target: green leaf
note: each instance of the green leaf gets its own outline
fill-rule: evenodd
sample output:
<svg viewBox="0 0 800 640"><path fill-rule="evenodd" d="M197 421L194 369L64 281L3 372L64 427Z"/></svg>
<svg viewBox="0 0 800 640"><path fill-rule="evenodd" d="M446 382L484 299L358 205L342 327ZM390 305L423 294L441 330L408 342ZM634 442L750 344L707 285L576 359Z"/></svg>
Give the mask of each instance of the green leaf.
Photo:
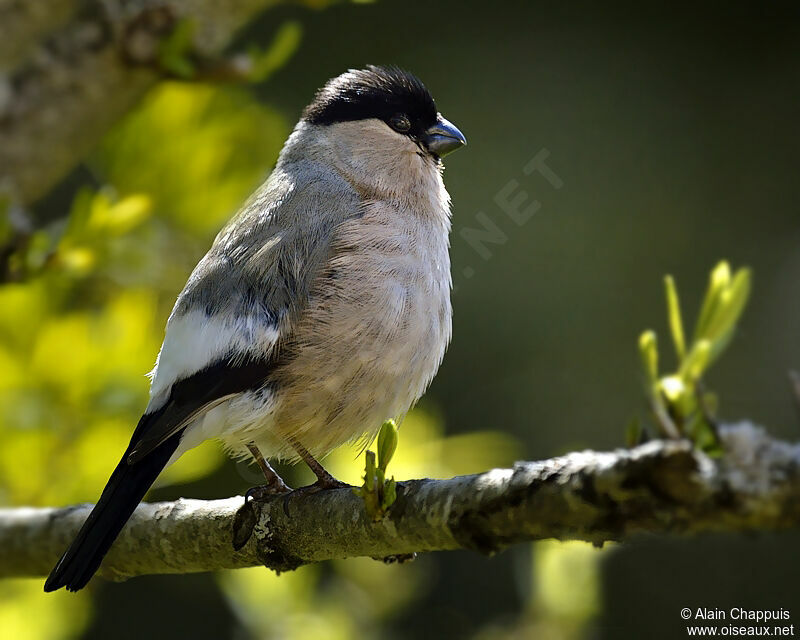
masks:
<svg viewBox="0 0 800 640"><path fill-rule="evenodd" d="M722 446L717 436L714 426L705 419L701 417L696 423L693 428L692 440L697 447L711 457L719 457L723 452Z"/></svg>
<svg viewBox="0 0 800 640"><path fill-rule="evenodd" d="M251 67L246 77L250 82L257 83L265 81L277 70L283 67L299 47L302 37L302 25L297 21L287 21L281 25L269 47L263 51L256 47L251 47L248 52Z"/></svg>
<svg viewBox="0 0 800 640"><path fill-rule="evenodd" d="M715 312L721 293L728 285L730 281L730 267L727 261L721 261L712 271L709 279L709 283L700 314L698 318L694 335L695 341L707 336L707 328Z"/></svg>
<svg viewBox="0 0 800 640"><path fill-rule="evenodd" d="M152 203L150 198L143 194L133 194L122 199L115 203L111 204L106 197L102 199L102 206L92 206L90 218L87 223L87 229L94 234L102 233L104 237L111 235L123 235L143 222L150 214L152 210Z"/></svg>
<svg viewBox="0 0 800 640"><path fill-rule="evenodd" d="M669 324L677 356L679 361L683 359L686 351L683 325L678 295L674 280L671 275L667 275L664 280Z"/></svg>
<svg viewBox="0 0 800 640"><path fill-rule="evenodd" d="M740 318L749 297L751 288L751 273L749 269L743 268L738 270L730 284L720 294L715 312L709 321L706 331L708 337L714 342L722 342L726 344L734 330L736 324ZM722 349L716 349L716 354L720 353Z"/></svg>
<svg viewBox="0 0 800 640"><path fill-rule="evenodd" d="M100 196L88 188L81 188L74 198L71 206L66 229L63 235L64 240L69 240L82 234L86 227L91 216L95 199Z"/></svg>
<svg viewBox="0 0 800 640"><path fill-rule="evenodd" d="M729 286L719 295L719 301L716 309L706 328L707 337L711 340L711 351L709 361L709 365L717 359L729 344L735 332L736 326L748 301L751 289L752 273L750 269L744 268L738 270Z"/></svg>
<svg viewBox="0 0 800 640"><path fill-rule="evenodd" d="M651 329L642 333L639 340L639 351L643 369L649 382L653 385L658 382L658 363L657 336Z"/></svg>
<svg viewBox="0 0 800 640"><path fill-rule="evenodd" d="M194 39L196 26L193 20L185 18L178 22L170 35L160 44L158 58L159 63L162 68L177 77L185 79L190 79L196 75L196 68L191 56L194 50Z"/></svg>
<svg viewBox="0 0 800 640"><path fill-rule="evenodd" d="M709 365L712 345L710 341L704 339L697 342L693 345L692 349L688 355L683 361L679 370L679 374L686 382L691 384L701 378L704 372Z"/></svg>

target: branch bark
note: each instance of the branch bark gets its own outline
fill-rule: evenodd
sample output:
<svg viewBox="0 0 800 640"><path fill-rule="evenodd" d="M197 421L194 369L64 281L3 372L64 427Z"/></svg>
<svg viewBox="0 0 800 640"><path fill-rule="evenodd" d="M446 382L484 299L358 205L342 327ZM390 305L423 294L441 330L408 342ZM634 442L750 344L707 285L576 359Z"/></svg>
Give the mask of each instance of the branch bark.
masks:
<svg viewBox="0 0 800 640"><path fill-rule="evenodd" d="M768 531L800 527L800 445L773 440L760 428L744 422L721 429L726 454L716 461L709 458L683 441L655 441L633 449L602 453L587 451L539 462L519 462L511 469L497 469L481 474L442 480L416 480L398 483L397 500L383 520L373 523L364 512L363 501L347 488L244 504L243 497L214 501L180 500L173 503L141 504L104 561L100 574L116 580L144 574L194 572L262 565L282 572L304 564L336 558L363 556L393 560L418 552L464 548L490 554L518 542L547 538L585 540L601 546L605 541L622 541L638 534L692 534L702 532ZM0 509L0 577L46 575L89 513L91 504L63 509ZM243 546L235 552L232 540Z"/></svg>
<svg viewBox="0 0 800 640"><path fill-rule="evenodd" d="M204 58L216 57L244 24L280 0L236 0L224 2L213 0L43 0L33 3L20 0L0 0L0 24L4 25L0 54L0 189L10 192L13 200L26 206L45 194L96 145L106 131L128 111L164 75L157 64L160 45L181 19L191 18L194 26L194 54Z"/></svg>

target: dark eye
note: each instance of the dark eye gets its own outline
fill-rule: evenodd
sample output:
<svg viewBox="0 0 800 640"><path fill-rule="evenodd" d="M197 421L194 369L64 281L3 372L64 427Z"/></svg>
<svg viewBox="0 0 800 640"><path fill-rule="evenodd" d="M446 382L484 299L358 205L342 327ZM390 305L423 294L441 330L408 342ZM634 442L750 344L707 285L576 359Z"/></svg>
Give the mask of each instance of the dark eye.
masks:
<svg viewBox="0 0 800 640"><path fill-rule="evenodd" d="M406 133L410 130L411 126L410 120L408 118L405 114L396 114L389 119L389 125L396 131L402 133Z"/></svg>

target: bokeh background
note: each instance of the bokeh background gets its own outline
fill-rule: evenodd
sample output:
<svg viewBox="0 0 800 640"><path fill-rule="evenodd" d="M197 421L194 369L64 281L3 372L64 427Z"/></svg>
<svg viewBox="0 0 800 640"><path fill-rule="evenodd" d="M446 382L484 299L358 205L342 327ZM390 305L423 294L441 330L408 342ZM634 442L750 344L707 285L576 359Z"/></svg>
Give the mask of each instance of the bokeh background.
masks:
<svg viewBox="0 0 800 640"><path fill-rule="evenodd" d="M800 22L743 4L696 5L689 15L646 14L638 7L555 6L551 3L385 2L335 5L316 10L297 6L274 9L245 31L236 46L271 46L279 68L265 81L250 87L164 82L110 134L81 167L37 206L37 215L55 220L24 255L26 278L0 286L0 505L63 505L96 499L147 400L147 380L174 297L224 221L268 173L287 134L318 85L347 68L389 62L414 71L428 84L442 112L466 133L470 146L447 159L446 181L454 203L452 246L455 320L453 344L431 389L403 426L394 473L398 478L444 477L585 448L621 447L629 418L646 413L635 346L645 327L667 336L661 281L665 272L676 276L687 316L696 313L709 269L721 258L755 269L755 291L735 341L706 381L719 395L724 419L753 418L779 437L797 440L798 420L786 379L787 370L800 367L800 126ZM788 608L800 624L800 535L710 535L688 540L645 538L599 551L578 543L540 542L487 558L464 552L432 554L400 567L362 559L311 566L277 577L262 569L200 575L139 578L120 585L97 581L80 594L41 594L41 580L0 581L0 636L7 638L330 638L623 639L684 637L681 607ZM150 499L228 497L259 481L254 469L226 460L213 442L196 450L164 474ZM536 213L520 226L497 204L505 188L540 203ZM356 483L362 464L352 449L328 459L334 474ZM498 241L478 251L467 238L489 220ZM559 185L523 168L543 150ZM309 480L305 469L283 469L294 484Z"/></svg>

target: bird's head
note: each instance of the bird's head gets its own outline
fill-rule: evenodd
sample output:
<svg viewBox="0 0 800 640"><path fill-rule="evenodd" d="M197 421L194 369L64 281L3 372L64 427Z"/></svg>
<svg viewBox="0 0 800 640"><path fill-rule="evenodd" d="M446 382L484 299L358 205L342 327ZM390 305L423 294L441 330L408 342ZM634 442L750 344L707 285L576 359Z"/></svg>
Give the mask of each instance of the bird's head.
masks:
<svg viewBox="0 0 800 640"><path fill-rule="evenodd" d="M459 129L439 113L433 98L423 83L413 75L396 67L369 66L364 69L348 71L328 81L316 94L313 100L305 109L299 127L311 130L305 140L322 138L325 147L334 151L337 157L359 173L364 172L383 177L388 176L400 177L405 172L415 173L441 168L441 158L466 144L466 139Z"/></svg>

